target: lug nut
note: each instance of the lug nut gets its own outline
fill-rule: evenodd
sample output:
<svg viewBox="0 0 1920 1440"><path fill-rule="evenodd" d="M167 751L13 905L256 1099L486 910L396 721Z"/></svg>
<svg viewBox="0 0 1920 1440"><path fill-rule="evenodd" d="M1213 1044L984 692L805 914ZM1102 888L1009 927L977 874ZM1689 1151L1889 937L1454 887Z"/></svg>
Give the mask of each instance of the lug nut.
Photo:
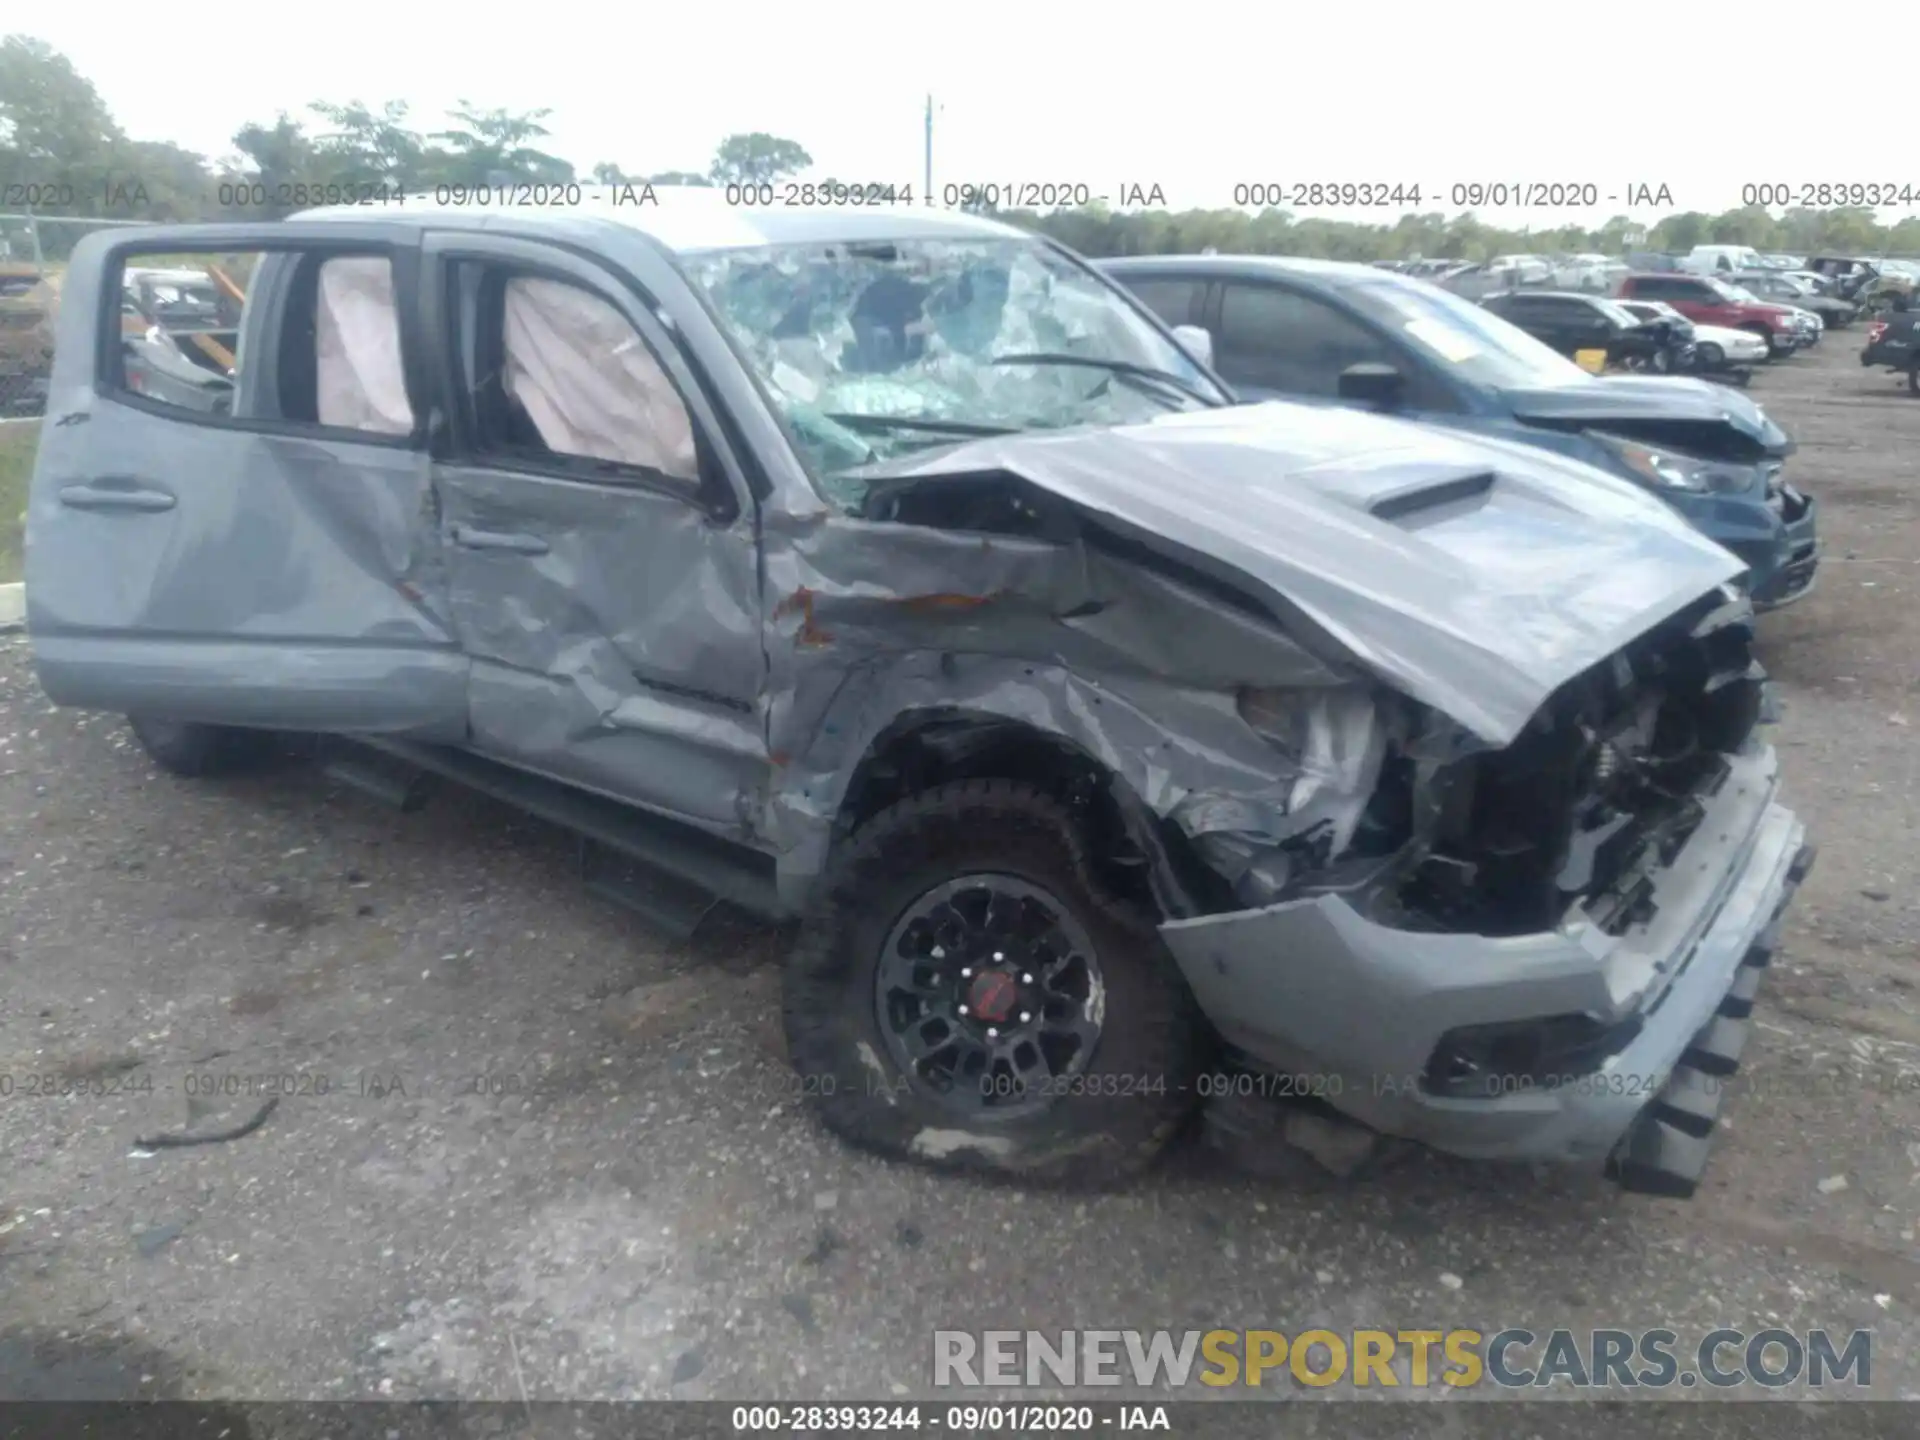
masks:
<svg viewBox="0 0 1920 1440"><path fill-rule="evenodd" d="M945 952L944 947L936 945L931 951L932 958L941 959L945 957Z"/></svg>
<svg viewBox="0 0 1920 1440"><path fill-rule="evenodd" d="M1005 958L1004 953L995 951L992 958L996 962L1002 962Z"/></svg>
<svg viewBox="0 0 1920 1440"><path fill-rule="evenodd" d="M963 978L970 978L973 973L972 967L962 967L959 974Z"/></svg>
<svg viewBox="0 0 1920 1440"><path fill-rule="evenodd" d="M1028 1023L1032 1019L1030 1012L1024 1011L1020 1013L1019 1019L1022 1024Z"/></svg>
<svg viewBox="0 0 1920 1440"><path fill-rule="evenodd" d="M986 1033L989 1039L996 1039L998 1036L998 1030L993 1027L989 1027Z"/></svg>
<svg viewBox="0 0 1920 1440"><path fill-rule="evenodd" d="M1022 979L1023 983L1030 984L1034 983L1034 976L1030 973L1022 973Z"/></svg>
<svg viewBox="0 0 1920 1440"><path fill-rule="evenodd" d="M970 1013L968 1007L963 1004L958 1007L958 1013L962 1016L966 1016Z"/></svg>

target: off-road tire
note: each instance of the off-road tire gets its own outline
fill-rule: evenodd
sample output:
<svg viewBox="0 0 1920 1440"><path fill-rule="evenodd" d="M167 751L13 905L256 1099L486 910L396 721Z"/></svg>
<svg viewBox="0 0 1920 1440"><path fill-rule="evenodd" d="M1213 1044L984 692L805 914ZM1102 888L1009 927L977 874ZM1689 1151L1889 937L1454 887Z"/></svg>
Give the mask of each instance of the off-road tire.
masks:
<svg viewBox="0 0 1920 1440"><path fill-rule="evenodd" d="M1151 1165L1192 1115L1205 1031L1193 998L1147 912L1104 891L1095 879L1081 838L1063 807L1031 785L1005 780L968 780L940 785L896 804L859 827L831 862L817 903L803 921L785 973L784 1024L797 1085L830 1130L859 1147L944 1168L994 1172L1052 1184L1093 1187L1116 1185ZM1106 994L1102 1029L1083 1076L1085 1092L1057 1096L1041 1111L1006 1117L958 1116L912 1087L885 1044L877 1011L875 974L894 923L918 898L947 881L969 873L1009 874L1047 891L1084 929L1097 955Z"/></svg>
<svg viewBox="0 0 1920 1440"><path fill-rule="evenodd" d="M145 752L164 770L180 777L195 778L231 773L257 762L267 749L268 737L264 732L192 722L173 721L139 716L128 716L129 725Z"/></svg>

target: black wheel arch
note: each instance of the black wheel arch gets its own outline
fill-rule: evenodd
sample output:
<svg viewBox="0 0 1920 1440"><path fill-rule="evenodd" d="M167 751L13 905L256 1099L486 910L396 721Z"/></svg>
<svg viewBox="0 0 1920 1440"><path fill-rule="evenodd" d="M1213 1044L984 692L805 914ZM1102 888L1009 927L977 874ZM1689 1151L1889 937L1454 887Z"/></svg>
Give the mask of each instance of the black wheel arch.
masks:
<svg viewBox="0 0 1920 1440"><path fill-rule="evenodd" d="M877 734L853 770L832 830L836 845L894 803L946 783L972 779L1014 780L1034 786L1061 803L1075 823L1100 882L1115 895L1145 907L1159 920L1186 918L1234 906L1224 880L1201 860L1191 841L1179 828L1154 813L1131 783L1074 740L1010 716L962 707L935 707L904 712Z"/></svg>

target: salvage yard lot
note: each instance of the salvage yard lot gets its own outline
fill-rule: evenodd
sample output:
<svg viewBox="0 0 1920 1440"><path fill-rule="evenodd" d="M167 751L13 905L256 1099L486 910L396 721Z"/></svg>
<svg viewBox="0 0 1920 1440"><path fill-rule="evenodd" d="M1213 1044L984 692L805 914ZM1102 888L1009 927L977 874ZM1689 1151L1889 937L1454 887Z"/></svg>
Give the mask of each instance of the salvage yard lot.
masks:
<svg viewBox="0 0 1920 1440"><path fill-rule="evenodd" d="M1753 392L1801 442L1787 473L1822 502L1826 558L1818 593L1762 625L1762 652L1786 703L1777 736L1793 801L1822 849L1756 1009L1760 1023L1704 1188L1691 1203L1627 1197L1600 1180L1416 1157L1366 1180L1246 1178L1189 1147L1126 1192L1088 1197L947 1178L851 1153L812 1124L780 1054L777 933L718 924L685 946L662 942L578 888L568 839L485 800L450 792L414 816L386 811L296 763L244 780L192 786L155 772L116 719L51 711L33 681L23 637L0 640L0 1090L0 1394L502 1398L876 1398L929 1393L934 1329L1444 1327L1874 1328L1874 1395L1920 1397L1920 859L1920 524L1920 408L1892 377L1858 367L1856 330L1759 377ZM230 1143L134 1156L134 1136L236 1124L259 1109L268 1075L290 1091L258 1131Z"/></svg>

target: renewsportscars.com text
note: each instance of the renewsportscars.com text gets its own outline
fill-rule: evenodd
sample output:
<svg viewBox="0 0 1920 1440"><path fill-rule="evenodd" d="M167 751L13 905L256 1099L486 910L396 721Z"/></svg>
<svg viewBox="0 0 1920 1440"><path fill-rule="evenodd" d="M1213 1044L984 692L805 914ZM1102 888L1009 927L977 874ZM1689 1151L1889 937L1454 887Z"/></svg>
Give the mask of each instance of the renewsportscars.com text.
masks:
<svg viewBox="0 0 1920 1440"><path fill-rule="evenodd" d="M1145 1331L1129 1330L934 1332L934 1386L993 1389L1051 1386L1250 1387L1287 1385L1424 1388L1433 1383L1459 1387L1628 1389L1871 1386L1873 1333L1719 1328L1689 1339L1668 1328L1536 1331L1512 1326L1498 1330L1440 1329L1269 1330Z"/></svg>

